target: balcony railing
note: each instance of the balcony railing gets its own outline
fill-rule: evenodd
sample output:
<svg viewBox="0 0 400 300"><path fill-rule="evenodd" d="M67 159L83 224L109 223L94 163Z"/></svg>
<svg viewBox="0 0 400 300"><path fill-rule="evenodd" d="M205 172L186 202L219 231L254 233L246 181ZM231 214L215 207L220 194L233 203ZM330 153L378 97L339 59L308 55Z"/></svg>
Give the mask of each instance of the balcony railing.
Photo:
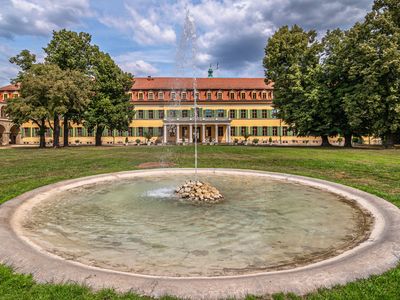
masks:
<svg viewBox="0 0 400 300"><path fill-rule="evenodd" d="M165 117L163 120L167 122L194 122L196 118L192 117ZM217 121L224 122L222 121L229 122L231 121L231 118L225 117L197 117L196 120L198 122L215 121Z"/></svg>

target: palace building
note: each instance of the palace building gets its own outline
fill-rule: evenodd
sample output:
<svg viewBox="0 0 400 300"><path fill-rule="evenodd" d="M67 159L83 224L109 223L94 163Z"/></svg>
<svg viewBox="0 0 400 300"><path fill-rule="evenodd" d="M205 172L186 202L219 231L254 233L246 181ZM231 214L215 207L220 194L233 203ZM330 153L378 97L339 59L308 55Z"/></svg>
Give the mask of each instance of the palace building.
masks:
<svg viewBox="0 0 400 300"><path fill-rule="evenodd" d="M263 78L198 78L150 77L136 78L129 94L136 113L127 131L105 130L103 138L103 144L123 144L127 141L131 143L143 142L150 137L153 143L173 144L192 143L196 140L200 143L206 143L223 144L243 141L247 137L249 142L269 144L297 144L320 145L320 139L312 137L298 137L280 119L276 118L273 103L273 85L267 85ZM18 96L19 87L15 84L0 88L0 140L2 144L39 144L38 127L31 123L24 124L19 128L8 120L4 110L8 99ZM70 124L70 144L94 144L94 132L86 128L81 124ZM51 129L47 130L46 141L51 144L52 134ZM196 96L197 109L194 109L194 100Z"/></svg>

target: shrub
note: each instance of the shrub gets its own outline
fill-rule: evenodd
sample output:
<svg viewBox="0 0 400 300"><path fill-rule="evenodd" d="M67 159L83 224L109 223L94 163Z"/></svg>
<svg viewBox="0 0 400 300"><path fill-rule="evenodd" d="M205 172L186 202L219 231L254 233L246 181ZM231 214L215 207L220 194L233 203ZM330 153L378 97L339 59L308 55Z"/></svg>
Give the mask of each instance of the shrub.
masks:
<svg viewBox="0 0 400 300"><path fill-rule="evenodd" d="M140 139L136 139L135 141L137 145L138 143L138 146L141 142L141 140Z"/></svg>
<svg viewBox="0 0 400 300"><path fill-rule="evenodd" d="M253 140L253 144L258 144L259 140L258 138L254 138Z"/></svg>

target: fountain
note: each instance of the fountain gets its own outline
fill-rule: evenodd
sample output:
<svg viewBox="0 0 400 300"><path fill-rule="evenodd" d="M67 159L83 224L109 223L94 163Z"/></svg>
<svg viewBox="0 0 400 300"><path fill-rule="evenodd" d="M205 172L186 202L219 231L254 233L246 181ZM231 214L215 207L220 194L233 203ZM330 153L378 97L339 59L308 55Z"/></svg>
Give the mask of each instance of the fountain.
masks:
<svg viewBox="0 0 400 300"><path fill-rule="evenodd" d="M199 204L203 203L208 204L215 204L222 201L223 197L219 191L209 183L203 182L197 180L198 160L198 144L197 125L198 113L197 100L196 69L197 39L196 28L194 20L191 16L189 11L187 8L182 32L178 47L176 58L176 78L174 90L180 89L179 78L180 76L190 74L192 79L194 123L195 132L191 139L194 139L194 181L189 181L176 189L176 194L187 202L190 202L194 204ZM179 98L174 99L174 105L179 106Z"/></svg>

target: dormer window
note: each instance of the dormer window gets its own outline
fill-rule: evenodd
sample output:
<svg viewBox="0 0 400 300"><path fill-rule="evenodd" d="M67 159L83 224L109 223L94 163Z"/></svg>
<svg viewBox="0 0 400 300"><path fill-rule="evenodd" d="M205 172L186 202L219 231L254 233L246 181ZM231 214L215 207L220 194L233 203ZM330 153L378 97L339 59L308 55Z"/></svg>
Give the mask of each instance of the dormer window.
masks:
<svg viewBox="0 0 400 300"><path fill-rule="evenodd" d="M129 92L128 95L129 99L131 100L133 95L132 92Z"/></svg>
<svg viewBox="0 0 400 300"><path fill-rule="evenodd" d="M229 94L230 101L231 100L235 100L235 92L231 91Z"/></svg>
<svg viewBox="0 0 400 300"><path fill-rule="evenodd" d="M245 100L246 99L246 95L244 91L243 90L240 94L240 98L241 100Z"/></svg>
<svg viewBox="0 0 400 300"><path fill-rule="evenodd" d="M257 98L257 93L256 92L252 92L252 100L256 100Z"/></svg>
<svg viewBox="0 0 400 300"><path fill-rule="evenodd" d="M263 100L267 100L267 92L263 91L262 94L262 98Z"/></svg>
<svg viewBox="0 0 400 300"><path fill-rule="evenodd" d="M138 100L143 100L144 99L144 95L143 92L139 92L138 95Z"/></svg>
<svg viewBox="0 0 400 300"><path fill-rule="evenodd" d="M175 92L171 92L171 98L172 100L176 100L176 93Z"/></svg>
<svg viewBox="0 0 400 300"><path fill-rule="evenodd" d="M6 94L3 94L3 99L5 99L3 100L8 99L8 94L4 93Z"/></svg>
<svg viewBox="0 0 400 300"><path fill-rule="evenodd" d="M14 93L13 96L13 98L18 98L19 96L19 94L18 93Z"/></svg>
<svg viewBox="0 0 400 300"><path fill-rule="evenodd" d="M222 92L219 91L217 94L217 100L222 100Z"/></svg>
<svg viewBox="0 0 400 300"><path fill-rule="evenodd" d="M148 100L154 100L154 93L152 92L148 92Z"/></svg>
<svg viewBox="0 0 400 300"><path fill-rule="evenodd" d="M186 92L182 92L181 95L181 100L185 100L183 101L187 100L187 93Z"/></svg>
<svg viewBox="0 0 400 300"><path fill-rule="evenodd" d="M164 93L162 92L158 92L158 98L159 100L163 100L164 98Z"/></svg>
<svg viewBox="0 0 400 300"><path fill-rule="evenodd" d="M207 100L211 100L212 98L212 94L209 90L209 92L207 92Z"/></svg>

